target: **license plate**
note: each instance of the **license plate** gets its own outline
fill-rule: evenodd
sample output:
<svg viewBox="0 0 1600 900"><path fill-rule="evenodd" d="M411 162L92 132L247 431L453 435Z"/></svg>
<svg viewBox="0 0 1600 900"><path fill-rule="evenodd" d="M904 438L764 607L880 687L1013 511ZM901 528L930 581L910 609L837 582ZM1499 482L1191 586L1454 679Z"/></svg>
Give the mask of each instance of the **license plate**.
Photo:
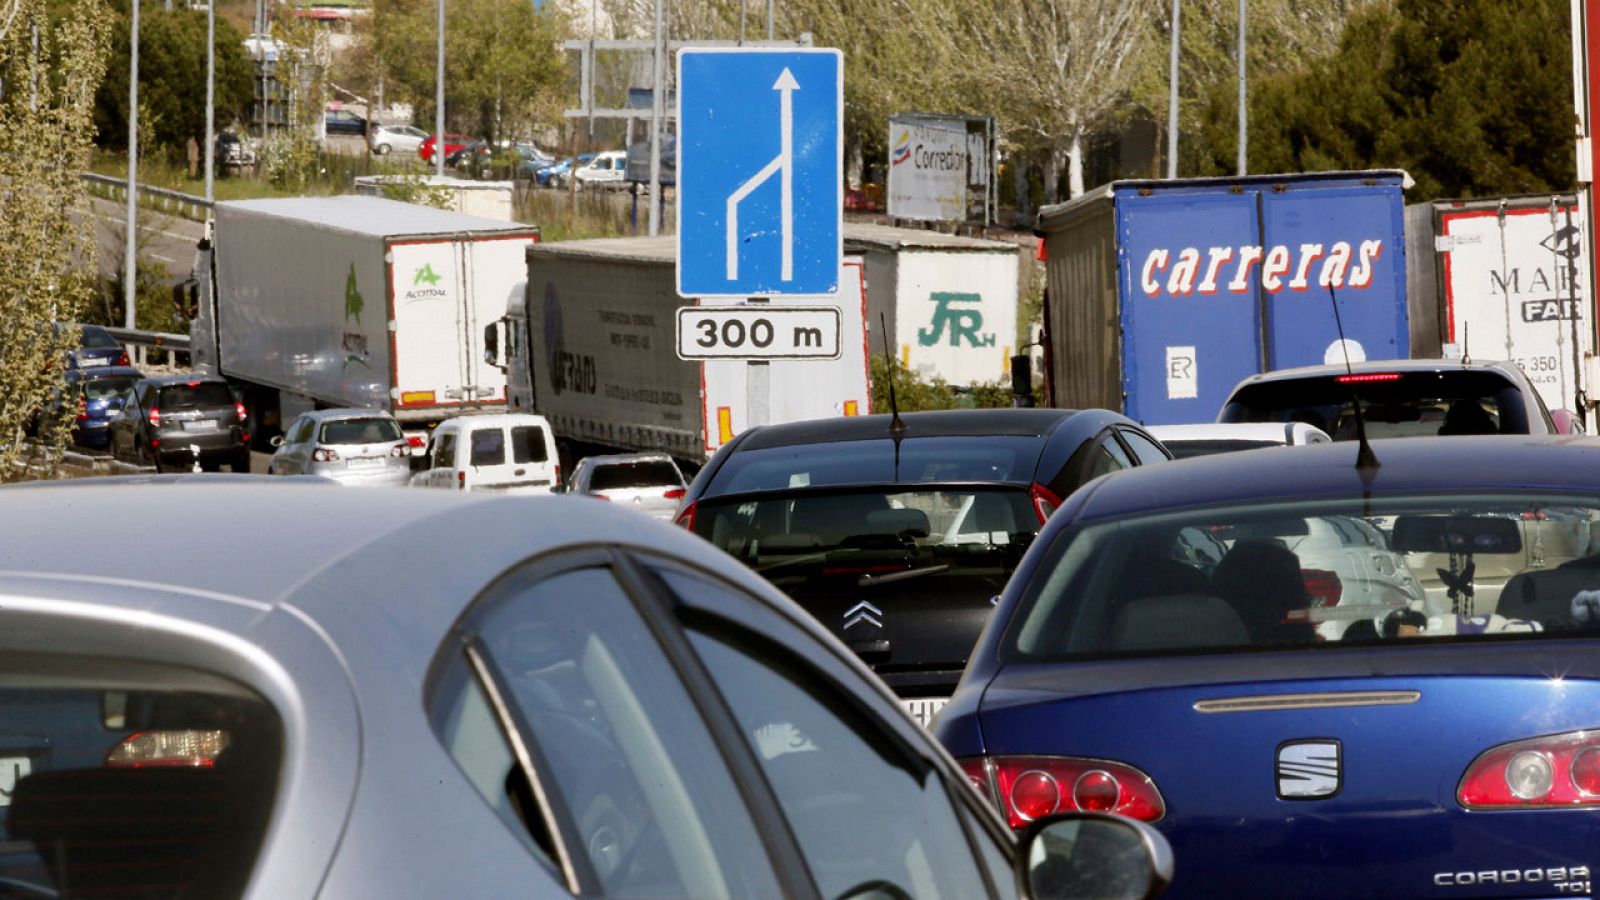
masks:
<svg viewBox="0 0 1600 900"><path fill-rule="evenodd" d="M901 700L903 706L910 715L925 727L930 727L934 718L947 703L949 698L912 698Z"/></svg>
<svg viewBox="0 0 1600 900"><path fill-rule="evenodd" d="M10 806L16 784L31 773L31 759L25 755L14 757L0 757L0 807Z"/></svg>
<svg viewBox="0 0 1600 900"><path fill-rule="evenodd" d="M218 420L212 419L201 419L182 422L183 431L211 431L217 428Z"/></svg>
<svg viewBox="0 0 1600 900"><path fill-rule="evenodd" d="M361 457L348 459L348 467L353 468L377 468L382 467L384 461L380 458Z"/></svg>

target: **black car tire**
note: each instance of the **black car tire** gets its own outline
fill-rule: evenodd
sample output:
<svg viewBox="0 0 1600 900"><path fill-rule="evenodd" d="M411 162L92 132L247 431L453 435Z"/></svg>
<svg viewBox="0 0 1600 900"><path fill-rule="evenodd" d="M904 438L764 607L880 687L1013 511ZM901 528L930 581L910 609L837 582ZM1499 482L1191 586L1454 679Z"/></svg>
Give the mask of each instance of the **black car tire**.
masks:
<svg viewBox="0 0 1600 900"><path fill-rule="evenodd" d="M229 465L231 472L249 474L251 467L251 454L249 448L245 447L238 451L230 457Z"/></svg>

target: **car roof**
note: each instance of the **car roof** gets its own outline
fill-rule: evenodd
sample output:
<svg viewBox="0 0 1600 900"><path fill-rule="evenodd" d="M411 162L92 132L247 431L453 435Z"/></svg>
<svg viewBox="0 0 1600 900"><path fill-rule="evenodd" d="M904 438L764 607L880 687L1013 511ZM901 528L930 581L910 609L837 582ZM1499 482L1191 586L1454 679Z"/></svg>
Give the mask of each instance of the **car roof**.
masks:
<svg viewBox="0 0 1600 900"><path fill-rule="evenodd" d="M1073 410L1038 408L1001 408L912 412L899 416L905 426L902 440L939 437L1023 436L1046 436L1072 417L1096 413L1131 424L1136 424L1118 414L1103 410ZM892 415L881 415L832 417L750 429L735 451L747 451L797 445L890 439Z"/></svg>
<svg viewBox="0 0 1600 900"><path fill-rule="evenodd" d="M502 427L520 425L548 425L548 421L542 415L525 413L464 413L445 420L438 425L436 430L484 426L497 426Z"/></svg>
<svg viewBox="0 0 1600 900"><path fill-rule="evenodd" d="M604 465L623 465L644 462L673 462L672 457L668 454L657 452L601 455L586 456L580 463L593 467Z"/></svg>
<svg viewBox="0 0 1600 900"><path fill-rule="evenodd" d="M333 484L285 484L289 479L214 474L177 477L92 478L1 486L0 593L7 582L39 579L95 585L92 602L99 606L138 610L140 591L115 591L117 584L169 590L206 602L293 607L311 620L352 629L376 615L420 641L412 650L430 657L447 628L489 581L517 563L562 547L608 545L664 550L713 570L772 600L778 595L697 537L625 510L575 497L517 497L425 490L354 490ZM316 583L327 573L373 586L373 590L317 590ZM127 522L161 523L140 536L127 536Z"/></svg>
<svg viewBox="0 0 1600 900"><path fill-rule="evenodd" d="M312 419L320 421L351 418L394 418L391 414L384 410L373 408L331 408L307 412L304 415Z"/></svg>
<svg viewBox="0 0 1600 900"><path fill-rule="evenodd" d="M1346 374L1364 374L1390 372L1413 373L1493 370L1519 381L1523 378L1521 368L1512 363L1495 360L1396 359L1392 360L1370 360L1351 363L1348 367L1342 363L1277 370L1250 376L1242 380L1238 386L1268 382L1334 376Z"/></svg>
<svg viewBox="0 0 1600 900"><path fill-rule="evenodd" d="M227 380L220 376L195 373L193 374L175 374L146 376L142 380L154 386L166 386L178 384L201 383L215 383L228 384Z"/></svg>
<svg viewBox="0 0 1600 900"><path fill-rule="evenodd" d="M1271 448L1207 456L1123 471L1089 485L1076 515L1088 519L1180 508L1316 497L1351 497L1408 492L1559 490L1600 491L1600 439L1579 435L1497 435L1479 436L1397 438L1370 442L1380 468L1363 472L1354 467L1360 443L1353 441L1322 443L1297 448L1292 452Z"/></svg>
<svg viewBox="0 0 1600 900"><path fill-rule="evenodd" d="M72 367L66 370L68 381L74 381L89 380L108 377L127 376L138 378L144 378L144 373L137 369L129 366L105 366Z"/></svg>

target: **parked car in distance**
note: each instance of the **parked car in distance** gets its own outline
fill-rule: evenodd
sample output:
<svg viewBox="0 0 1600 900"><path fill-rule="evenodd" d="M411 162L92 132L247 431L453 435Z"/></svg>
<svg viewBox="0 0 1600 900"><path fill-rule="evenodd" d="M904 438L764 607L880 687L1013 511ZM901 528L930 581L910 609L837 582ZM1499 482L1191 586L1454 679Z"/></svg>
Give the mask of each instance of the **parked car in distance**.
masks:
<svg viewBox="0 0 1600 900"><path fill-rule="evenodd" d="M590 456L579 461L574 467L567 490L638 510L655 518L671 521L686 493L687 483L677 465L669 455L662 453L636 453L632 454Z"/></svg>
<svg viewBox="0 0 1600 900"><path fill-rule="evenodd" d="M594 187L621 187L625 184L624 180L627 164L626 153L619 151L605 151L597 154L586 163L580 166L568 176L563 176L563 186L567 177L573 179L577 188Z"/></svg>
<svg viewBox="0 0 1600 900"><path fill-rule="evenodd" d="M72 444L93 449L106 449L109 445L109 426L123 402L123 397L143 375L138 369L126 366L97 366L67 370L65 377L65 387L59 403L54 406L56 414L73 419L70 433Z"/></svg>
<svg viewBox="0 0 1600 900"><path fill-rule="evenodd" d="M553 432L543 415L506 413L502 414L466 414L442 421L431 434L423 466L409 481L412 486L488 492L550 494L562 479Z"/></svg>
<svg viewBox="0 0 1600 900"><path fill-rule="evenodd" d="M428 136L427 132L410 125L394 125L374 124L369 131L368 138L369 147L374 154L384 156L396 151L406 152L419 150L423 142Z"/></svg>
<svg viewBox="0 0 1600 900"><path fill-rule="evenodd" d="M360 492L293 480L181 475L39 483L1 487L0 672L0 766L7 800L0 810L0 891L9 897L382 898L637 896L664 897L1148 897L1173 875L1165 841L1145 824L1087 813L1050 820L1016 843L950 759L853 657L775 589L693 537L603 504L563 497L529 500L410 491ZM248 552L271 534L271 552Z"/></svg>
<svg viewBox="0 0 1600 900"><path fill-rule="evenodd" d="M723 446L697 475L676 520L779 586L863 658L923 722L931 721L953 689L997 596L1050 513L1079 486L1105 473L1171 459L1164 449L1133 421L1107 410L997 409L913 413L894 415L846 417L748 429Z"/></svg>
<svg viewBox="0 0 1600 900"><path fill-rule="evenodd" d="M221 377L200 375L172 375L140 379L126 392L108 428L109 450L117 459L155 467L157 471L188 470L197 464L208 470L225 463L235 472L249 472L250 464L248 421L244 406L233 393L227 381Z"/></svg>
<svg viewBox="0 0 1600 900"><path fill-rule="evenodd" d="M446 134L444 144L444 153L447 160L451 154L459 150L474 139L469 135ZM418 154L425 163L432 165L434 160L434 148L436 141L435 135L430 134L418 145Z"/></svg>
<svg viewBox="0 0 1600 900"><path fill-rule="evenodd" d="M388 412L372 409L341 408L307 412L296 418L282 435L274 436L270 442L275 448L267 474L280 475L308 474L327 477L347 486L406 486L411 475L411 450L398 422Z"/></svg>
<svg viewBox="0 0 1600 900"><path fill-rule="evenodd" d="M1592 846L1587 830L1600 822L1600 735L1594 729L1600 679L1600 473L1593 461L1600 443L1584 437L1485 436L1371 441L1379 467L1358 467L1358 448L1348 442L1223 454L1125 473L1081 489L1053 516L1012 578L935 733L1017 828L1039 816L1076 808L1113 812L1153 822L1169 839L1184 869L1170 896L1331 898L1444 896L1549 897L1589 891ZM1407 587L1362 598L1322 572L1334 552L1369 556L1381 536ZM1516 572L1493 600L1474 590L1479 572L1506 565ZM1447 597L1421 597L1415 586L1440 568L1453 586ZM1226 549L1210 569L1193 561L1196 536ZM1329 527L1363 531L1341 549L1322 536ZM1555 528L1581 537L1558 545ZM1549 555L1527 556L1534 543Z"/></svg>
<svg viewBox="0 0 1600 900"><path fill-rule="evenodd" d="M368 130L368 120L352 111L347 109L331 109L324 112L324 130L327 135L348 135L365 137Z"/></svg>
<svg viewBox="0 0 1600 900"><path fill-rule="evenodd" d="M1217 453L1277 446L1296 446L1331 441L1330 437L1318 427L1302 422L1281 423L1217 423L1147 426L1147 431L1178 459L1183 459Z"/></svg>
<svg viewBox="0 0 1600 900"><path fill-rule="evenodd" d="M103 327L95 324L82 324L77 326L80 330L78 346L68 353L68 368L84 368L106 366L130 366L129 355L119 341ZM51 329L56 330L66 326L62 323L54 323Z"/></svg>
<svg viewBox="0 0 1600 900"><path fill-rule="evenodd" d="M214 158L217 169L222 172L235 171L254 165L258 158L249 141L230 131L217 132L215 140Z"/></svg>
<svg viewBox="0 0 1600 900"><path fill-rule="evenodd" d="M574 164L581 166L592 160L595 154L591 153L584 153L574 157L566 157L557 162L534 168L533 176L539 185L559 188L567 184Z"/></svg>
<svg viewBox="0 0 1600 900"><path fill-rule="evenodd" d="M1334 441L1355 440L1357 433L1351 395L1360 395L1367 438L1441 435L1558 433L1554 422L1537 391L1519 366L1511 362L1413 359L1369 361L1349 365L1324 365L1268 372L1246 378L1235 387L1218 415L1218 423L1269 422L1306 422L1329 434Z"/></svg>
<svg viewBox="0 0 1600 900"><path fill-rule="evenodd" d="M455 150L447 152L445 163L447 167L458 168L476 167L493 155L494 149L486 139L473 139Z"/></svg>

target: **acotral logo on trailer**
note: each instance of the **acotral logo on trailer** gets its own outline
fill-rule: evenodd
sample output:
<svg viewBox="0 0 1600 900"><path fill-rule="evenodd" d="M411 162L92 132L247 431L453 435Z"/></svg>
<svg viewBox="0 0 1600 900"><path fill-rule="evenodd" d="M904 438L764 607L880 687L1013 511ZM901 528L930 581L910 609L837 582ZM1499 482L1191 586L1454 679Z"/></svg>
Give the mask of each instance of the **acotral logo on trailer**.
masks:
<svg viewBox="0 0 1600 900"><path fill-rule="evenodd" d="M413 284L426 284L430 286L436 285L442 277L435 273L430 263L426 263L415 272L413 280Z"/></svg>

